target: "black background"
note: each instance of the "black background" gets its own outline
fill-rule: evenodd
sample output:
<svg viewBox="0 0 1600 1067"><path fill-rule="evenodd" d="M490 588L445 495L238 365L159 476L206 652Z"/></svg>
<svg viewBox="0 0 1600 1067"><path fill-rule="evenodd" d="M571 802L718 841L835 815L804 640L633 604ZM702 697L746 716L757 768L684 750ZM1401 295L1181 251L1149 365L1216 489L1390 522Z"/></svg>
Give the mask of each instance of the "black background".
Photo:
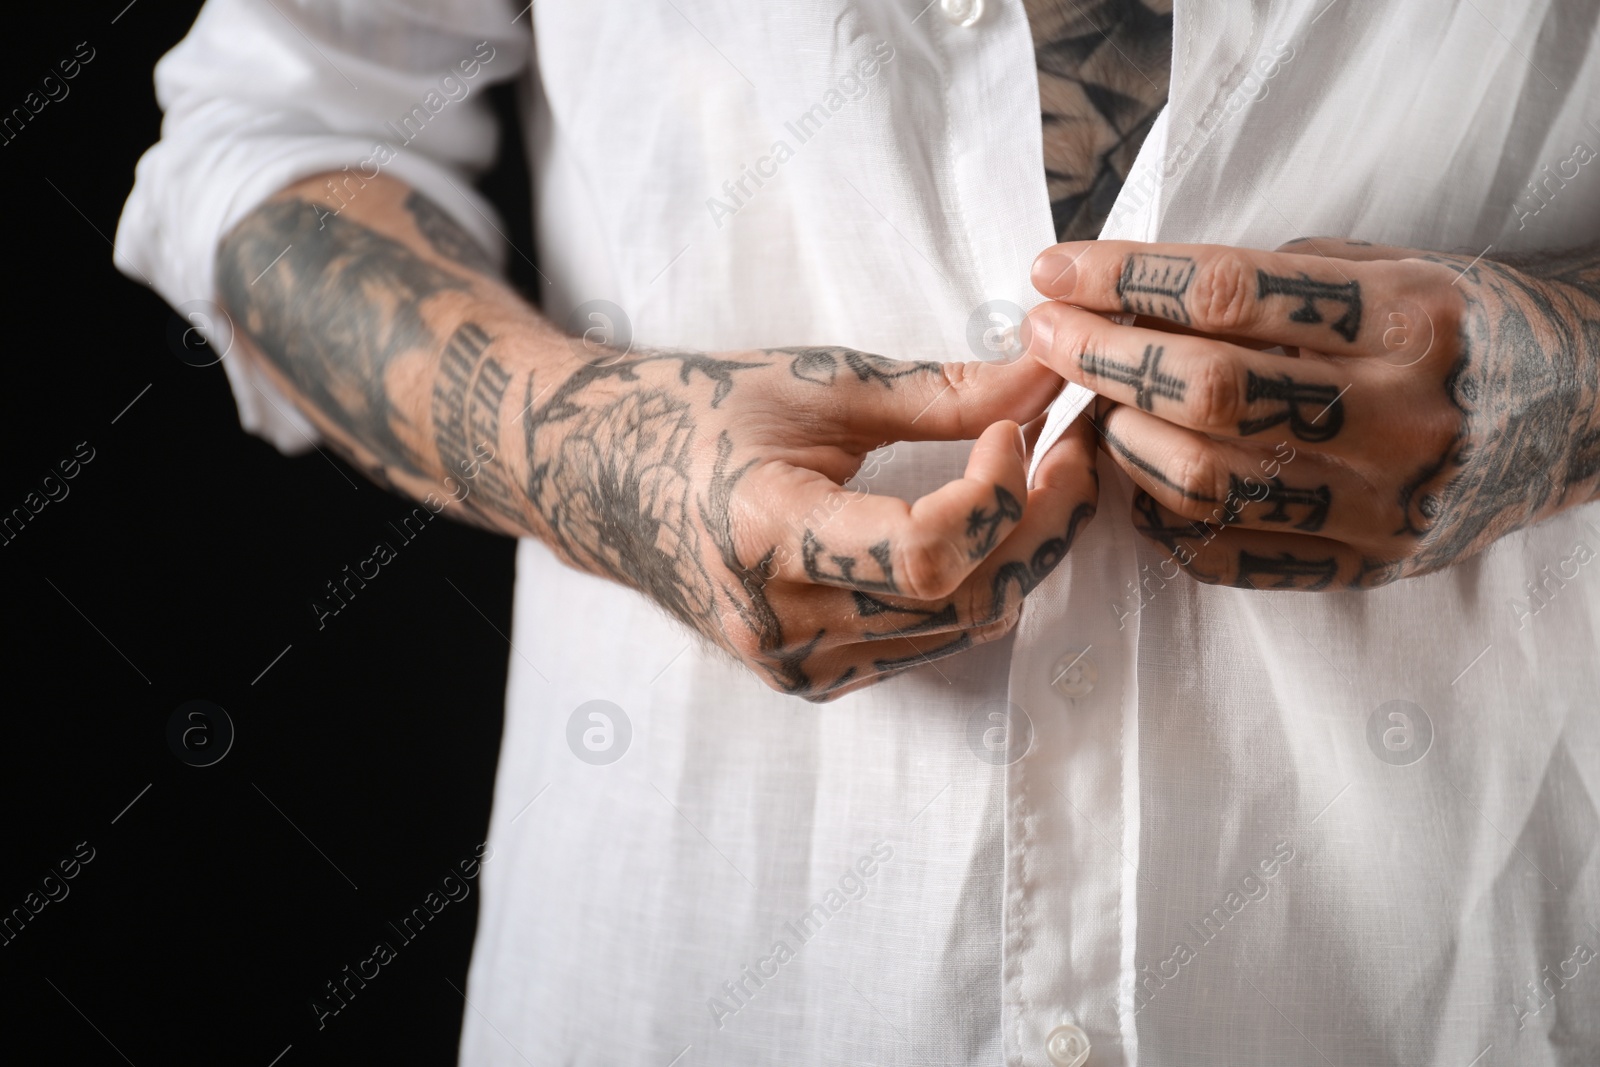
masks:
<svg viewBox="0 0 1600 1067"><path fill-rule="evenodd" d="M0 77L0 113L8 113L85 40L96 52L61 100L48 104L0 154L6 241L3 516L85 441L94 457L0 552L0 586L5 597L2 917L84 841L95 856L0 952L0 1058L12 1063L254 1064L453 1063L478 896L448 906L408 945L389 930L484 841L500 727L509 627L513 542L440 520L403 547L386 524L411 510L329 454L287 458L240 430L221 365L189 366L169 341L176 315L157 296L112 268L110 242L140 154L159 137L151 67L193 23L199 0L31 4L26 26L8 9ZM221 705L236 730L231 750L212 766L187 766L168 743L168 718L195 698ZM399 555L320 631L311 600L384 539ZM385 939L399 956L319 1030L310 1000ZM530 229L520 143L510 138L484 187L522 242Z"/></svg>

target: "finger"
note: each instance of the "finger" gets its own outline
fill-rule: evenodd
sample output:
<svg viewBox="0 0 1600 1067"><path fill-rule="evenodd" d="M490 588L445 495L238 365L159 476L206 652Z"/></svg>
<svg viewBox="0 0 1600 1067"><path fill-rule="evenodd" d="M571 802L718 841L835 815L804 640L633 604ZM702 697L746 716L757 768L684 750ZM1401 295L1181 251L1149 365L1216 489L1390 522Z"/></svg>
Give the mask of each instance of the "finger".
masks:
<svg viewBox="0 0 1600 1067"><path fill-rule="evenodd" d="M1030 353L1059 374L1109 399L1153 413L1170 422L1209 434L1271 442L1329 442L1345 431L1360 441L1364 423L1376 417L1364 407L1354 408L1348 421L1346 393L1359 376L1372 382L1385 368L1348 361L1290 359L1213 340L1111 323L1096 314L1063 304L1046 304L1031 311ZM1375 392L1369 388L1357 396L1370 397Z"/></svg>
<svg viewBox="0 0 1600 1067"><path fill-rule="evenodd" d="M1133 503L1133 523L1140 534L1162 546L1174 564L1202 583L1258 590L1330 591L1373 588L1401 576L1400 564L1366 556L1354 548L1328 538L1289 535L1195 523L1162 506L1149 494L1138 490Z"/></svg>
<svg viewBox="0 0 1600 1067"><path fill-rule="evenodd" d="M1099 241L1052 246L1034 264L1033 281L1042 294L1094 311L1135 312L1214 334L1246 336L1287 346L1301 346L1343 355L1355 355L1374 350L1388 324L1387 315L1396 299L1436 301L1397 264L1365 263L1323 255L1263 251L1220 246Z"/></svg>
<svg viewBox="0 0 1600 1067"><path fill-rule="evenodd" d="M1025 358L1010 363L901 361L848 349L795 349L785 399L821 422L834 442L858 452L892 440L971 440L1000 419L1027 422L1043 412L1060 389L1059 378Z"/></svg>
<svg viewBox="0 0 1600 1067"><path fill-rule="evenodd" d="M1131 479L1166 508L1191 521L1288 533L1315 533L1347 543L1359 543L1377 530L1392 532L1397 520L1368 483L1348 467L1307 450L1281 445L1271 450L1214 439L1120 404L1097 422L1105 449Z"/></svg>
<svg viewBox="0 0 1600 1067"><path fill-rule="evenodd" d="M943 675L945 668L938 662L1002 637L1014 627L1018 616L1013 615L986 625L962 629L956 632L872 640L840 648L817 662L815 670L817 677L828 680L805 695L814 702L826 702L913 670L927 670Z"/></svg>
<svg viewBox="0 0 1600 1067"><path fill-rule="evenodd" d="M1319 256L1354 261L1398 260L1412 257L1418 254L1413 249L1346 238L1320 236L1311 238L1298 238L1280 245L1275 251L1289 254Z"/></svg>
<svg viewBox="0 0 1600 1067"><path fill-rule="evenodd" d="M964 476L909 504L899 498L848 490L816 472L776 462L762 466L751 481L752 492L743 495L742 558L766 559L763 576L926 600L944 599L1022 518L1027 490L1021 429L1013 421L994 422L973 445Z"/></svg>
<svg viewBox="0 0 1600 1067"><path fill-rule="evenodd" d="M1066 556L1078 535L1096 513L1099 484L1095 458L1095 434L1087 420L1076 421L1042 459L1029 495L1023 520L1000 547L967 580L953 596L968 617L979 624L1019 610L1023 599L1042 583Z"/></svg>

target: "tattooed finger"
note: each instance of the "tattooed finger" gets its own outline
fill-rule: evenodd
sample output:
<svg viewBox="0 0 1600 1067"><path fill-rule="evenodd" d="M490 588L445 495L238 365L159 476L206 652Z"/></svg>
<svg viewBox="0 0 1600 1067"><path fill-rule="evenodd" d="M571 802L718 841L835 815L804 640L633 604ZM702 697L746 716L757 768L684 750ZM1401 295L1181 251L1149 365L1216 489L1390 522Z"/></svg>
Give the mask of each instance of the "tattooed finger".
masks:
<svg viewBox="0 0 1600 1067"><path fill-rule="evenodd" d="M1215 439L1171 424L1124 405L1117 405L1097 421L1102 447L1134 481L1164 506L1185 518L1285 533L1315 533L1349 542L1395 528L1394 507L1349 466L1282 443L1270 449Z"/></svg>
<svg viewBox="0 0 1600 1067"><path fill-rule="evenodd" d="M1133 312L1211 333L1249 336L1277 344L1301 346L1341 354L1361 354L1384 332L1386 305L1374 295L1395 296L1395 263L1363 263L1316 254L1295 254L1220 246L1100 241L1052 246L1034 264L1033 281L1042 294L1098 312Z"/></svg>
<svg viewBox="0 0 1600 1067"><path fill-rule="evenodd" d="M1355 549L1328 538L1279 534L1224 525L1210 520L1191 520L1161 506L1147 492L1137 491L1132 508L1135 528L1144 536L1163 547L1171 563L1202 583L1258 590L1323 591L1341 589L1367 589L1400 577L1400 565L1364 555Z"/></svg>
<svg viewBox="0 0 1600 1067"><path fill-rule="evenodd" d="M1014 422L995 423L974 444L964 476L910 504L896 497L850 491L816 472L779 463L767 464L756 473L748 500L784 500L782 511L766 507L749 518L743 534L751 544L783 546L772 556L766 577L925 600L945 599L1023 518L1026 478L1021 430Z"/></svg>

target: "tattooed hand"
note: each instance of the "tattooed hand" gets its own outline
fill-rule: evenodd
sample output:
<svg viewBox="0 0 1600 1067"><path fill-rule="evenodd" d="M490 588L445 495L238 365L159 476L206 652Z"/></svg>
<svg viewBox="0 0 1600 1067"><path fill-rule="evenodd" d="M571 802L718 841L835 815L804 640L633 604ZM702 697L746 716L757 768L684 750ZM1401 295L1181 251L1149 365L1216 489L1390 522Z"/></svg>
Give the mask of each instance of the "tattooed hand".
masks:
<svg viewBox="0 0 1600 1067"><path fill-rule="evenodd" d="M902 362L846 348L794 348L723 353L595 350L561 335L491 275L484 254L446 212L400 183L380 178L333 212L313 177L249 214L223 242L217 264L219 289L238 327L240 346L345 454L383 484L500 532L540 538L577 568L634 587L785 692L822 700L993 639L1015 623L1023 599L1063 557L1096 500L1092 439L1082 435L1052 454L1026 489L1022 422L1040 415L1061 383L1033 360L1013 364ZM913 503L846 489L871 452L892 441L976 439L964 476Z"/></svg>
<svg viewBox="0 0 1600 1067"><path fill-rule="evenodd" d="M1051 300L1032 312L1032 354L1062 375L1102 394L1097 423L1104 447L1137 485L1133 522L1198 580L1250 588L1315 590L1370 587L1446 567L1518 529L1595 498L1600 465L1600 251L1502 262L1318 238L1267 252L1227 247L1100 242L1054 246L1034 264L1034 283ZM1096 313L1135 313L1133 325L1119 325Z"/></svg>
<svg viewBox="0 0 1600 1067"><path fill-rule="evenodd" d="M1006 415L1037 416L1054 390L1052 377L1026 362L1010 366L900 362L845 348L801 348L722 353L651 352L572 372L531 410L525 424L530 470L527 494L553 546L579 567L635 587L746 663L776 689L814 699L827 698L993 639L1015 624L1024 597L1060 561L1095 500L1092 442L1082 437L1026 490L1024 434ZM845 488L870 453L889 441L966 439L977 436L964 476L913 503Z"/></svg>

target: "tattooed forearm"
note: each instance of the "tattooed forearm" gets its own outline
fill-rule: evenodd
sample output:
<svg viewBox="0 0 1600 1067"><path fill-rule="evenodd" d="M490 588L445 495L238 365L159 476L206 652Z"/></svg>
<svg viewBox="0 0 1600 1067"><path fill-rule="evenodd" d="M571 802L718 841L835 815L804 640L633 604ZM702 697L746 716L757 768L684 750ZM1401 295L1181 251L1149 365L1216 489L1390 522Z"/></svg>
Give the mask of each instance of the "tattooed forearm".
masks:
<svg viewBox="0 0 1600 1067"><path fill-rule="evenodd" d="M413 191L406 199L405 206L420 231L424 235L435 252L472 270L488 274L494 273L494 265L486 252L453 218L425 196Z"/></svg>
<svg viewBox="0 0 1600 1067"><path fill-rule="evenodd" d="M1040 87L1045 167L1055 231L1060 241L1097 237L1143 142L1167 96L1172 42L1171 0L1024 0L1033 36Z"/></svg>
<svg viewBox="0 0 1600 1067"><path fill-rule="evenodd" d="M469 281L432 265L403 244L343 217L318 213L315 205L296 198L269 203L249 215L222 243L217 262L219 291L239 326L273 365L327 417L376 455L381 462L412 476L426 478L426 463L420 450L425 428L411 425L393 401L393 371L406 356L427 357L441 343L423 316L423 304L440 293L468 291Z"/></svg>

